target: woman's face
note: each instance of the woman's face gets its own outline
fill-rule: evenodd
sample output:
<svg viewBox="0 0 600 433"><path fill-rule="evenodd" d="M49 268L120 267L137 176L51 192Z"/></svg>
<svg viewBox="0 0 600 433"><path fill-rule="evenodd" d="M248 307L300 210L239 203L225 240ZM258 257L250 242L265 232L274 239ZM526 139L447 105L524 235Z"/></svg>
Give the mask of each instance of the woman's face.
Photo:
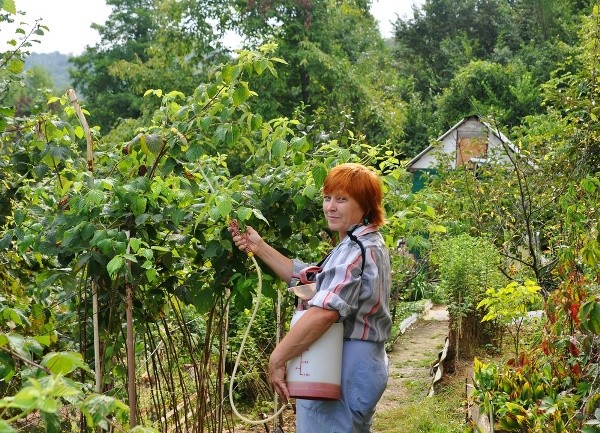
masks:
<svg viewBox="0 0 600 433"><path fill-rule="evenodd" d="M328 223L329 230L338 232L341 239L345 237L346 233L350 226L361 223L363 219L364 212L359 203L345 192L340 191L336 191L332 193L323 195L323 211Z"/></svg>

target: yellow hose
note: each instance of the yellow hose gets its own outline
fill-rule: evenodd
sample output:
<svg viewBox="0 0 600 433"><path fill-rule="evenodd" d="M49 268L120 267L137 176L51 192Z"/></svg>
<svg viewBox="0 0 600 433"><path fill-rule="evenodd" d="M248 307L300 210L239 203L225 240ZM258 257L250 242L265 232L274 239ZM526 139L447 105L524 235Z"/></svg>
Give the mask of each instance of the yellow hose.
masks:
<svg viewBox="0 0 600 433"><path fill-rule="evenodd" d="M257 292L255 301L255 305L247 327L243 336L230 380L229 395L229 399L231 407L235 415L242 420L247 423L255 425L264 424L278 417L282 413L286 406L284 405L275 413L266 419L258 420L252 420L240 414L235 405L233 397L233 387L237 370L239 366L245 343L251 328L259 307L262 294L262 273L256 259L251 251L247 251L248 256L252 259L255 268L257 272L258 280Z"/></svg>

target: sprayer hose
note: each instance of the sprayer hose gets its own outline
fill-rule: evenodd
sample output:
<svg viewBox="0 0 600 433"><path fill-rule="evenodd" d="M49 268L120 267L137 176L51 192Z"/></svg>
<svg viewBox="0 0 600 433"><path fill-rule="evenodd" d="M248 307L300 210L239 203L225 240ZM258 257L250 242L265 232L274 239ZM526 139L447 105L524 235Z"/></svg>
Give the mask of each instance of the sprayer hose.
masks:
<svg viewBox="0 0 600 433"><path fill-rule="evenodd" d="M235 378L244 348L245 343L258 310L260 303L262 288L262 274L254 255L249 254L257 271L258 281L257 291L255 305L247 327L243 336L230 380L229 393L229 399L232 410L236 416L245 422L255 425L264 424L274 419L280 415L286 407L286 405L282 405L278 411L266 419L258 420L252 420L240 414L235 405L233 397L233 387L235 380Z"/></svg>

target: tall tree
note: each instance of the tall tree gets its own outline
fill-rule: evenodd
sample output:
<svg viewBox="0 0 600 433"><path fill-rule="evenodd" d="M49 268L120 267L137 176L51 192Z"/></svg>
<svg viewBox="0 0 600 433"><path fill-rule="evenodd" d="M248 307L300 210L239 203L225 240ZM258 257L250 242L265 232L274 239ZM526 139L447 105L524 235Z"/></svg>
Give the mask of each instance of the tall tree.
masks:
<svg viewBox="0 0 600 433"><path fill-rule="evenodd" d="M154 0L107 0L107 4L114 8L105 24L101 25L96 23L91 26L100 32L101 41L93 47L87 47L83 55L70 59L74 67L71 73L72 80L81 97L85 98L89 111L93 113L90 117L91 123L101 125L104 131L110 129L118 118L135 118L141 115L141 96L135 93L131 83L112 74L111 68L119 61L133 61L137 59L144 61L148 59L146 51L156 34L156 28L153 19Z"/></svg>
<svg viewBox="0 0 600 433"><path fill-rule="evenodd" d="M250 44L259 44L265 41L275 41L279 46L279 55L289 64L281 73L282 82L276 87L260 87L260 112L292 116L299 107L303 112L305 124L318 123L322 128L313 130L315 138L328 137L350 128L366 136L367 141L376 144L383 144L388 139L395 143L399 142L405 107L400 97L399 80L392 67L392 58L379 33L374 19L369 11L370 2L354 0L291 0L278 2L241 0L236 3L237 16L236 25L242 33L248 36Z"/></svg>
<svg viewBox="0 0 600 433"><path fill-rule="evenodd" d="M147 107L143 95L147 89L158 88L168 91L174 90L191 91L202 77L206 77L206 70L222 59L220 36L225 28L211 24L222 17L222 11L226 10L226 0L195 1L155 0L107 0L107 4L114 8L105 24L92 24L100 32L101 42L93 47L88 47L84 54L71 60L74 66L72 76L75 87L86 100L87 107L92 113L91 122L107 129L114 125L119 119L138 118L145 112L151 112L156 106Z"/></svg>

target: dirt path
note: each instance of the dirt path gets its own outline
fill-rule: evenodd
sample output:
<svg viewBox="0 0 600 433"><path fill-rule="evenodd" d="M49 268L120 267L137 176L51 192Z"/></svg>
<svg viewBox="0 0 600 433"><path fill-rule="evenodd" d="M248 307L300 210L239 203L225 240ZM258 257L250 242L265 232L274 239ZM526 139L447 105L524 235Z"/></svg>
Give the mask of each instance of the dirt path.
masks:
<svg viewBox="0 0 600 433"><path fill-rule="evenodd" d="M409 400L409 394L414 387L411 387L409 382L422 381L431 381L431 364L437 361L439 352L443 349L444 343L448 333L448 320L446 307L441 306L433 306L428 313L405 331L396 341L392 350L388 353L389 363L389 378L388 385L376 409L376 415L399 406L405 401Z"/></svg>

